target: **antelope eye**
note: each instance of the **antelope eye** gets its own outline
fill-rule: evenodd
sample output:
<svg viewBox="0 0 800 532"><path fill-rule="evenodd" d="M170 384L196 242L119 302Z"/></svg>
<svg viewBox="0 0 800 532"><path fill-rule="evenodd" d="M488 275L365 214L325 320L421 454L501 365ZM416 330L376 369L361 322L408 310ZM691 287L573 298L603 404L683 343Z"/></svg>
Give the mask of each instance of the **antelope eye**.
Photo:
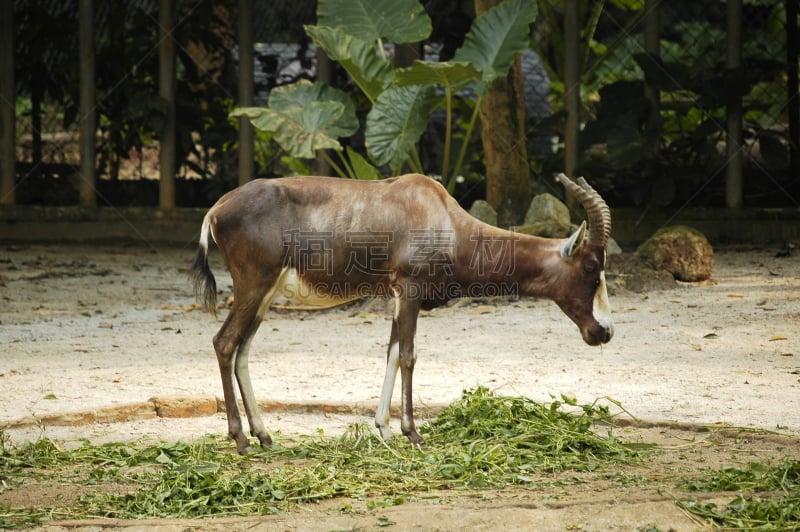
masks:
<svg viewBox="0 0 800 532"><path fill-rule="evenodd" d="M593 262L588 262L583 265L583 269L585 273L589 274L593 273L598 270L597 269L597 264Z"/></svg>

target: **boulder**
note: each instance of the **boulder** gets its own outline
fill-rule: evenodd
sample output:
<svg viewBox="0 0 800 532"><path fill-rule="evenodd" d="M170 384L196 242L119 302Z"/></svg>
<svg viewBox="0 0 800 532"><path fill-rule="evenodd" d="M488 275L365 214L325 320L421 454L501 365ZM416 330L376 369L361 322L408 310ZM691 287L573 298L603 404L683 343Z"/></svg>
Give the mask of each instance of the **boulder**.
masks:
<svg viewBox="0 0 800 532"><path fill-rule="evenodd" d="M520 233L552 238L565 238L571 234L570 215L567 206L556 197L548 193L543 193L535 196L532 200L529 208L525 216L523 225L514 227L513 230Z"/></svg>
<svg viewBox="0 0 800 532"><path fill-rule="evenodd" d="M607 255L610 256L615 255L619 255L623 253L622 249L614 238L609 238L606 248Z"/></svg>
<svg viewBox="0 0 800 532"><path fill-rule="evenodd" d="M713 248L704 234L693 228L686 226L669 226L658 231L638 248L636 252L638 256L647 261L655 267L670 272L678 281L695 282L711 279L713 267Z"/></svg>
<svg viewBox="0 0 800 532"><path fill-rule="evenodd" d="M544 221L536 223L511 227L512 231L524 234L549 238L566 238L572 235L572 233L578 229L577 225L571 225L566 232L560 223L549 221ZM622 254L623 251L617 242L611 237L607 244L606 251L608 256Z"/></svg>
<svg viewBox="0 0 800 532"><path fill-rule="evenodd" d="M497 226L497 213L486 200L476 200L471 207L469 212L471 215L479 220L494 226Z"/></svg>
<svg viewBox="0 0 800 532"><path fill-rule="evenodd" d="M524 219L524 225L548 221L552 221L564 227L567 232L569 231L570 221L570 215L568 207L559 199L551 194L547 193L542 193L533 197Z"/></svg>
<svg viewBox="0 0 800 532"><path fill-rule="evenodd" d="M561 224L553 221L541 221L533 223L517 226L513 226L511 229L515 232L524 234L549 238L566 238L571 234L568 227L566 232Z"/></svg>

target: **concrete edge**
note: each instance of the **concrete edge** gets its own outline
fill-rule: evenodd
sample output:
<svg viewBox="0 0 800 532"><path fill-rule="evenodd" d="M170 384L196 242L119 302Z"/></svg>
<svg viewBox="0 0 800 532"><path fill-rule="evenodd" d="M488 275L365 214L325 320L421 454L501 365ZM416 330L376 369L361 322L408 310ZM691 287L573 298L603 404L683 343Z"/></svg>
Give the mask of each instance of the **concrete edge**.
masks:
<svg viewBox="0 0 800 532"><path fill-rule="evenodd" d="M45 414L41 416L30 416L6 422L0 422L0 430L35 427L76 426L98 423L117 423L160 418L190 418L207 417L226 412L223 398L212 396L157 396L146 401L96 408L98 409ZM768 438L796 438L799 436L763 428L739 427L724 423L695 423L670 420L646 420L637 418L617 416L613 420L613 428L660 429L670 429L685 432L726 434L748 432ZM274 400L262 400L258 402L262 413L313 414L331 414L373 417L376 411L377 403L286 402ZM430 418L436 416L449 406L448 404L424 404L416 408L420 418ZM390 414L394 417L400 417L399 405L392 405ZM244 407L239 400L240 412Z"/></svg>
<svg viewBox="0 0 800 532"><path fill-rule="evenodd" d="M206 417L225 412L225 404L223 399L215 396L157 396L146 401L103 407L94 409L44 414L40 416L33 415L0 423L0 430L25 428L36 426L76 426L97 423L115 423L160 418L187 418ZM366 417L375 415L376 404L350 403L292 402L271 400L262 400L258 402L262 413L325 414L357 415ZM434 416L441 412L447 405L425 405L417 410L427 416ZM400 416L399 407L393 406L390 413L394 416ZM240 411L244 407L239 400Z"/></svg>

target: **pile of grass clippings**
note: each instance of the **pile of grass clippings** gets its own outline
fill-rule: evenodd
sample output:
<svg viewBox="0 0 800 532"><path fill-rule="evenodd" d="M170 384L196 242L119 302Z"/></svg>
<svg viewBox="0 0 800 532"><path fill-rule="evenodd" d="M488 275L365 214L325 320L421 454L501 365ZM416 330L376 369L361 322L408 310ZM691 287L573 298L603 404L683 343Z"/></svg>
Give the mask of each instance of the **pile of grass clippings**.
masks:
<svg viewBox="0 0 800 532"><path fill-rule="evenodd" d="M496 481L503 483L528 481L527 471L561 471L567 469L591 472L604 462L629 461L641 455L642 447L623 443L611 435L601 436L593 431L600 423L612 427L608 407L596 404L578 406L575 400L562 396L561 400L546 404L537 403L526 398L496 396L484 386L465 393L460 400L452 404L436 418L422 428L428 444L441 447L443 452L451 460L442 460L441 476L461 480L470 485L475 485L478 478L485 477L479 484L491 485ZM572 407L572 412L564 411L563 406Z"/></svg>
<svg viewBox="0 0 800 532"><path fill-rule="evenodd" d="M727 467L717 470L707 470L702 478L686 482L682 487L688 491L701 492L742 492L721 509L715 503L706 503L695 501L677 501L679 506L689 512L708 521L721 528L741 530L768 530L795 531L800 530L800 462L787 460L776 466L769 466L759 462L750 463L746 468Z"/></svg>
<svg viewBox="0 0 800 532"><path fill-rule="evenodd" d="M62 449L48 439L16 448L4 443L0 449L0 480L8 489L24 489L26 482L37 479L96 488L60 506L0 509L0 527L20 526L50 519L105 518L190 518L208 516L270 514L284 511L291 505L344 496L371 501L376 505L400 504L409 496L442 489L459 490L524 485L533 488L549 472L566 470L591 471L605 463L638 460L645 451L625 444L608 434L604 437L594 432L599 424L610 421L607 407L578 404L566 399L543 405L524 398L496 396L484 387L468 392L421 429L428 445L415 447L399 436L385 443L374 429L364 424L354 425L341 437L327 437L323 434L290 439L278 435L275 445L243 457L233 454L230 442L219 438L206 438L195 442L141 446L119 443L96 446L87 442L73 450Z"/></svg>

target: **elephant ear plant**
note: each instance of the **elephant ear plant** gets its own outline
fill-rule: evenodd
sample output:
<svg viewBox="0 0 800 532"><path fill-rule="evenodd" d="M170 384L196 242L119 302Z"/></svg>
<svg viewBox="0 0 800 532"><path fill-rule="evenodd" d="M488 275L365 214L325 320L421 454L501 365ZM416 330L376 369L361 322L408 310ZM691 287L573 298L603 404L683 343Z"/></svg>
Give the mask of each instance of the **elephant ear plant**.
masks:
<svg viewBox="0 0 800 532"><path fill-rule="evenodd" d="M301 81L272 90L267 107L237 108L231 116L247 116L258 129L274 132L274 138L289 155L300 158L313 158L319 150L339 175L362 179L381 178L378 167L387 166L395 175L405 163L418 173L424 173L416 146L434 110L445 109L445 134L441 167L437 169L446 188L452 193L465 158L466 147L474 131L482 95L493 80L507 74L517 54L529 47L529 26L536 17L536 3L528 0L506 0L474 20L462 46L451 61L432 63L417 61L409 68L397 68L385 52L385 43L399 44L424 41L432 33L431 21L419 0L318 0L318 25L306 26L305 31L315 44L344 69L369 103L364 133L369 161L348 146L346 150L339 140L354 135L360 127L350 95L320 82ZM453 158L453 103L457 93L471 84L478 98L464 132L464 138L457 155ZM335 160L325 149L336 154Z"/></svg>

